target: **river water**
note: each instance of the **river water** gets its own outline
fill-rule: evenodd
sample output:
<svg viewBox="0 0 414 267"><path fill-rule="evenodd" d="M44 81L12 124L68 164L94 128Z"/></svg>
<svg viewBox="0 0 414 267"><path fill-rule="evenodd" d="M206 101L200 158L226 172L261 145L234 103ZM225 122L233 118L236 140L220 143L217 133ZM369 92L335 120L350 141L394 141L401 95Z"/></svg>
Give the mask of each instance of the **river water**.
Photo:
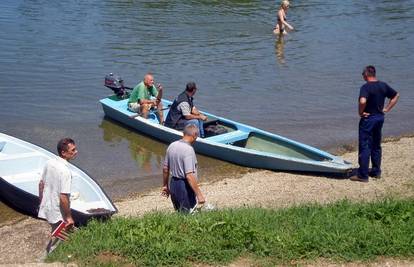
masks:
<svg viewBox="0 0 414 267"><path fill-rule="evenodd" d="M363 83L361 72L364 66L370 64L377 66L378 78L387 82L402 94L398 106L387 117L384 129L384 135L395 135L413 132L414 126L414 66L414 1L365 0L355 1L293 0L287 20L297 29L281 40L272 34L277 6L274 1L210 0L144 1L122 0L57 1L1 0L0 5L0 131L32 142L54 151L56 142L62 137L69 136L75 139L79 148L79 156L75 163L96 178L112 197L124 197L129 194L141 192L161 185L161 164L166 149L165 145L105 118L97 100L110 94L110 90L103 86L103 77L110 72L121 74L128 86L134 86L149 71L153 72L157 81L164 85L164 98L172 99L183 90L187 81L195 80L199 87L195 102L200 109L273 132L304 143L326 149L357 140L357 100L359 88ZM199 155L199 163L203 180L217 179L223 175L237 176L247 169Z"/></svg>

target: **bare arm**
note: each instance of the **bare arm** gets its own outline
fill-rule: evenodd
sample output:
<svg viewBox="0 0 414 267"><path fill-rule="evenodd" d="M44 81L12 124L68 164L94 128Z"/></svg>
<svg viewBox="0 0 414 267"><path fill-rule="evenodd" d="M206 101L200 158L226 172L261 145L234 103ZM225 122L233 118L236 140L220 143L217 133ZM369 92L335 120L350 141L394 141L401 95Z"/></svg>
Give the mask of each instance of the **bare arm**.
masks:
<svg viewBox="0 0 414 267"><path fill-rule="evenodd" d="M285 19L285 15L283 11L281 9L278 14L279 19L281 23L282 24L284 25L291 30L294 30L294 28L288 23L287 22Z"/></svg>
<svg viewBox="0 0 414 267"><path fill-rule="evenodd" d="M194 119L199 119L204 121L208 119L207 118L205 115L201 114L197 115L192 114L184 116L186 120L187 118L187 120Z"/></svg>
<svg viewBox="0 0 414 267"><path fill-rule="evenodd" d="M158 93L156 97L156 98L158 102L161 101L163 93L163 88L161 84L157 84Z"/></svg>
<svg viewBox="0 0 414 267"><path fill-rule="evenodd" d="M195 115L200 115L201 114L199 110L195 107L193 107L191 113Z"/></svg>
<svg viewBox="0 0 414 267"><path fill-rule="evenodd" d="M386 113L390 111L391 111L391 109L395 106L398 101L399 97L399 93L398 93L391 99L390 100L387 105L383 110L384 113Z"/></svg>
<svg viewBox="0 0 414 267"><path fill-rule="evenodd" d="M187 173L186 176L187 179L197 198L198 203L201 204L205 203L205 199L200 189L195 177L193 173Z"/></svg>
<svg viewBox="0 0 414 267"><path fill-rule="evenodd" d="M62 212L63 210L63 215L64 219L67 224L67 226L70 226L74 224L74 222L71 213L70 206L70 202L69 195L71 194L67 194L61 193L60 196L60 205Z"/></svg>
<svg viewBox="0 0 414 267"><path fill-rule="evenodd" d="M359 105L358 112L360 117L368 117L370 114L366 112L364 112L367 102L367 99L364 97L360 97L359 100Z"/></svg>
<svg viewBox="0 0 414 267"><path fill-rule="evenodd" d="M204 121L207 120L207 117L199 112L197 108L195 107L193 107L191 111L191 114L183 116L188 120L193 119L200 119Z"/></svg>
<svg viewBox="0 0 414 267"><path fill-rule="evenodd" d="M166 166L164 166L163 171L163 185L161 194L166 197L168 198L170 194L169 187L169 168Z"/></svg>
<svg viewBox="0 0 414 267"><path fill-rule="evenodd" d="M39 206L42 201L43 197L44 185L44 181L41 179L38 186L39 194Z"/></svg>

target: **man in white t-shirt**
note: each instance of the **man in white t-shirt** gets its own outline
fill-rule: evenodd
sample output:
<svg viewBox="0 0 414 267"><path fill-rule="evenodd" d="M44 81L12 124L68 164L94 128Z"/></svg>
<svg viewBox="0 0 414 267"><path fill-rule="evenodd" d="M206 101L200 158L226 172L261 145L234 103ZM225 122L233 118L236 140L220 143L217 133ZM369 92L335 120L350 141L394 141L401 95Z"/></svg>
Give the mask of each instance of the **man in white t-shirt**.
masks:
<svg viewBox="0 0 414 267"><path fill-rule="evenodd" d="M38 217L41 218L46 219L51 226L51 232L53 232L63 220L69 228L75 223L71 215L70 204L71 181L72 179L68 161L74 159L78 152L74 141L69 138L64 138L59 141L57 145L57 149L59 156L48 161L44 167L39 185L39 197L40 203ZM52 236L46 249L48 253L50 252L57 239L56 240Z"/></svg>

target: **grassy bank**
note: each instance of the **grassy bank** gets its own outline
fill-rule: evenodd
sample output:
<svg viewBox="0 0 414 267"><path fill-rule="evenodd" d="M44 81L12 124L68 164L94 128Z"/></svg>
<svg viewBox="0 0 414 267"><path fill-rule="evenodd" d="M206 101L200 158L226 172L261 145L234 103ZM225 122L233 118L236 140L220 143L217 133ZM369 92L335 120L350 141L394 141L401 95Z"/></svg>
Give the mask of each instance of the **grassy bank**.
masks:
<svg viewBox="0 0 414 267"><path fill-rule="evenodd" d="M380 202L357 204L343 201L325 206L317 205L310 205L278 210L254 209L256 208L227 210L200 213L193 216L155 213L139 218L116 218L105 223L93 222L76 233L70 241L61 246L50 256L48 260L65 262L74 261L88 266L95 265L121 265L125 263L148 266L163 265L189 265L193 263L220 264L227 264L241 257L247 257L259 262L271 265L299 260L311 260L319 258L325 258L335 261L373 260L378 256L397 257L414 257L414 199L408 200L385 200Z"/></svg>

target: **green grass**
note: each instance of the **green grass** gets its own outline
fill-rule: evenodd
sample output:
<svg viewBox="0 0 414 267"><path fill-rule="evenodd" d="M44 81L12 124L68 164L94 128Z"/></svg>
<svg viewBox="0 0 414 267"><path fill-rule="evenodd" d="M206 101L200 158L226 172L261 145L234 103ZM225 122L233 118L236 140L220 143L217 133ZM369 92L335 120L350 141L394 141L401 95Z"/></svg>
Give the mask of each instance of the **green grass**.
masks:
<svg viewBox="0 0 414 267"><path fill-rule="evenodd" d="M115 218L105 223L93 222L73 235L70 241L61 246L49 257L50 261L68 262L70 260L86 266L116 266L129 263L140 266L183 266L199 263L215 265L229 263L240 257L244 257L273 264L322 258L338 262L373 260L378 256L410 258L414 256L414 200L384 200L380 202L356 204L348 201L342 201L328 205L307 205L285 209L273 210L253 208L215 211L189 215L153 213L140 218Z"/></svg>

